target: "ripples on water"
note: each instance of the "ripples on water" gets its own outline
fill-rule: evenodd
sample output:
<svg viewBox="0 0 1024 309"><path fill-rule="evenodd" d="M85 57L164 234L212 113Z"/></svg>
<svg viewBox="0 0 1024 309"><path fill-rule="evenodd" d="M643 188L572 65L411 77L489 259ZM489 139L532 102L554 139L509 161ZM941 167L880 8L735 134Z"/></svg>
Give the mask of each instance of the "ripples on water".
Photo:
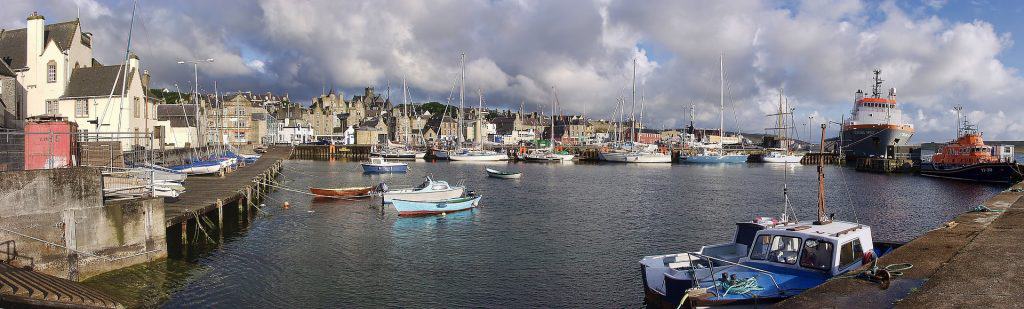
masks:
<svg viewBox="0 0 1024 309"><path fill-rule="evenodd" d="M484 196L479 209L440 217L398 218L392 207L380 213L379 200L318 202L303 194L279 191L271 194L266 209L271 215L260 217L246 230L234 236L220 249L206 252L191 263L172 260L116 272L100 282L136 280L153 276L161 278L155 285L119 283L134 287L129 296L170 294L163 307L451 307L455 306L518 307L638 307L643 296L637 262L641 256L697 249L702 244L730 241L735 223L763 215L777 216L781 208L784 165L739 165L481 164L458 162L411 162L409 174L363 175L357 162L287 161L284 182L288 187L372 185L384 180L393 188L416 185L427 175L452 182L465 180L470 189ZM907 241L974 207L1003 188L969 184L914 176L860 173L846 168L826 167L827 205L838 219L869 224L878 240ZM789 166L790 200L801 219L812 219L817 204L815 166ZM486 178L485 166L524 171L522 180L504 180ZM291 209L280 209L280 201L290 201ZM147 300L151 306L162 300Z"/></svg>

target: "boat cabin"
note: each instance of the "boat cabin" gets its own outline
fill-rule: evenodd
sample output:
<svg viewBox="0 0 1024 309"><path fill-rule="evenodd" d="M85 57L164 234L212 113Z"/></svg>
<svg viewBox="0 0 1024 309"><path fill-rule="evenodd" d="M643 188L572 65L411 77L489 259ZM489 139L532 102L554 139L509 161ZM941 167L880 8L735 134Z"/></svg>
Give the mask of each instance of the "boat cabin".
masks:
<svg viewBox="0 0 1024 309"><path fill-rule="evenodd" d="M865 252L873 252L873 245L870 227L856 223L838 221L817 225L809 221L792 224L780 225L758 231L753 238L748 255L740 260L740 264L762 264L805 271L817 271L833 276L846 272L861 266Z"/></svg>

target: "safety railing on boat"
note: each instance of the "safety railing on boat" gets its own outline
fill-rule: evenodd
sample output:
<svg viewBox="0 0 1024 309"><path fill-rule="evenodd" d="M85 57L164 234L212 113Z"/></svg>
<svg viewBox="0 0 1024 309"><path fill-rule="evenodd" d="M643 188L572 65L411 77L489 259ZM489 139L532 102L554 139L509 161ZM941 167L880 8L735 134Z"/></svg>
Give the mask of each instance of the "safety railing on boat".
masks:
<svg viewBox="0 0 1024 309"><path fill-rule="evenodd" d="M748 269L761 273L766 274L771 280L773 284L778 291L782 291L781 287L778 284L771 272L753 267L709 256L698 253L688 253L688 259L691 265L693 265L692 260L689 256L695 256L703 258L708 260L708 264L712 275L711 280L716 280L714 277L715 272L714 269L714 261L718 261L723 263ZM695 285L696 283L696 278L695 273L690 275L695 279ZM715 288L718 293L718 285L714 284ZM692 273L692 266L691 271Z"/></svg>

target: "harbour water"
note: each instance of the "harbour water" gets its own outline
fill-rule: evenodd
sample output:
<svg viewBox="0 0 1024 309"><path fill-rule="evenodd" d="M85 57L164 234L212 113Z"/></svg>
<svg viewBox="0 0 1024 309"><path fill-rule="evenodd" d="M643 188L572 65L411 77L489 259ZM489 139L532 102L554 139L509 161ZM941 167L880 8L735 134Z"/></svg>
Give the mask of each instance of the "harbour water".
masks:
<svg viewBox="0 0 1024 309"><path fill-rule="evenodd" d="M470 189L483 196L480 208L473 211L434 217L398 218L392 208L381 211L380 200L315 202L309 195L280 190L269 195L265 212L248 227L226 235L222 245L162 261L113 272L90 280L91 284L148 306L181 307L435 307L474 306L497 307L629 307L641 305L643 293L637 261L641 256L697 249L702 244L729 241L735 223L759 216L777 216L782 206L782 180L787 173L791 202L801 219L813 217L817 188L815 166L781 165L743 164L732 165L484 164L465 162L414 162L406 174L363 175L357 162L287 161L281 184L304 191L309 186L332 187L372 185L385 180L392 189L417 185L426 175L453 182L465 180ZM974 207L1005 187L980 185L901 174L887 175L858 172L830 165L825 171L828 208L839 219L871 225L877 240L907 241ZM487 178L484 167L524 171L522 180L504 180ZM290 210L280 207L285 200L291 204Z"/></svg>

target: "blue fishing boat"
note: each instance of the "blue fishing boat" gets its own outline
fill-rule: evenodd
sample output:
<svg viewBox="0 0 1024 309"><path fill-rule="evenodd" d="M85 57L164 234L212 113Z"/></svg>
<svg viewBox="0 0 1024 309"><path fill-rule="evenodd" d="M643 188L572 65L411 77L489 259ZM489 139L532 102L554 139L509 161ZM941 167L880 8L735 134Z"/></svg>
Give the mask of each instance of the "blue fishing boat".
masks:
<svg viewBox="0 0 1024 309"><path fill-rule="evenodd" d="M402 173L407 172L408 164L404 163L390 162L385 161L385 159L381 157L373 157L369 163L362 163L361 165L364 173Z"/></svg>
<svg viewBox="0 0 1024 309"><path fill-rule="evenodd" d="M647 307L666 308L767 304L788 298L821 284L830 279L850 272L890 252L900 245L873 241L870 226L852 222L836 221L826 215L825 202L823 164L818 162L818 193L817 218L812 221L790 220L787 188L783 186L784 208L781 219L759 218L751 222L739 224L732 243L703 247L700 251L646 257L640 260ZM822 146L824 142L825 125L822 125ZM885 278L886 274L875 272L876 277ZM893 268L885 267L880 272Z"/></svg>
<svg viewBox="0 0 1024 309"><path fill-rule="evenodd" d="M396 199L391 201L398 212L400 216L419 216L441 214L467 210L477 206L481 196L468 196L435 201L411 201Z"/></svg>

